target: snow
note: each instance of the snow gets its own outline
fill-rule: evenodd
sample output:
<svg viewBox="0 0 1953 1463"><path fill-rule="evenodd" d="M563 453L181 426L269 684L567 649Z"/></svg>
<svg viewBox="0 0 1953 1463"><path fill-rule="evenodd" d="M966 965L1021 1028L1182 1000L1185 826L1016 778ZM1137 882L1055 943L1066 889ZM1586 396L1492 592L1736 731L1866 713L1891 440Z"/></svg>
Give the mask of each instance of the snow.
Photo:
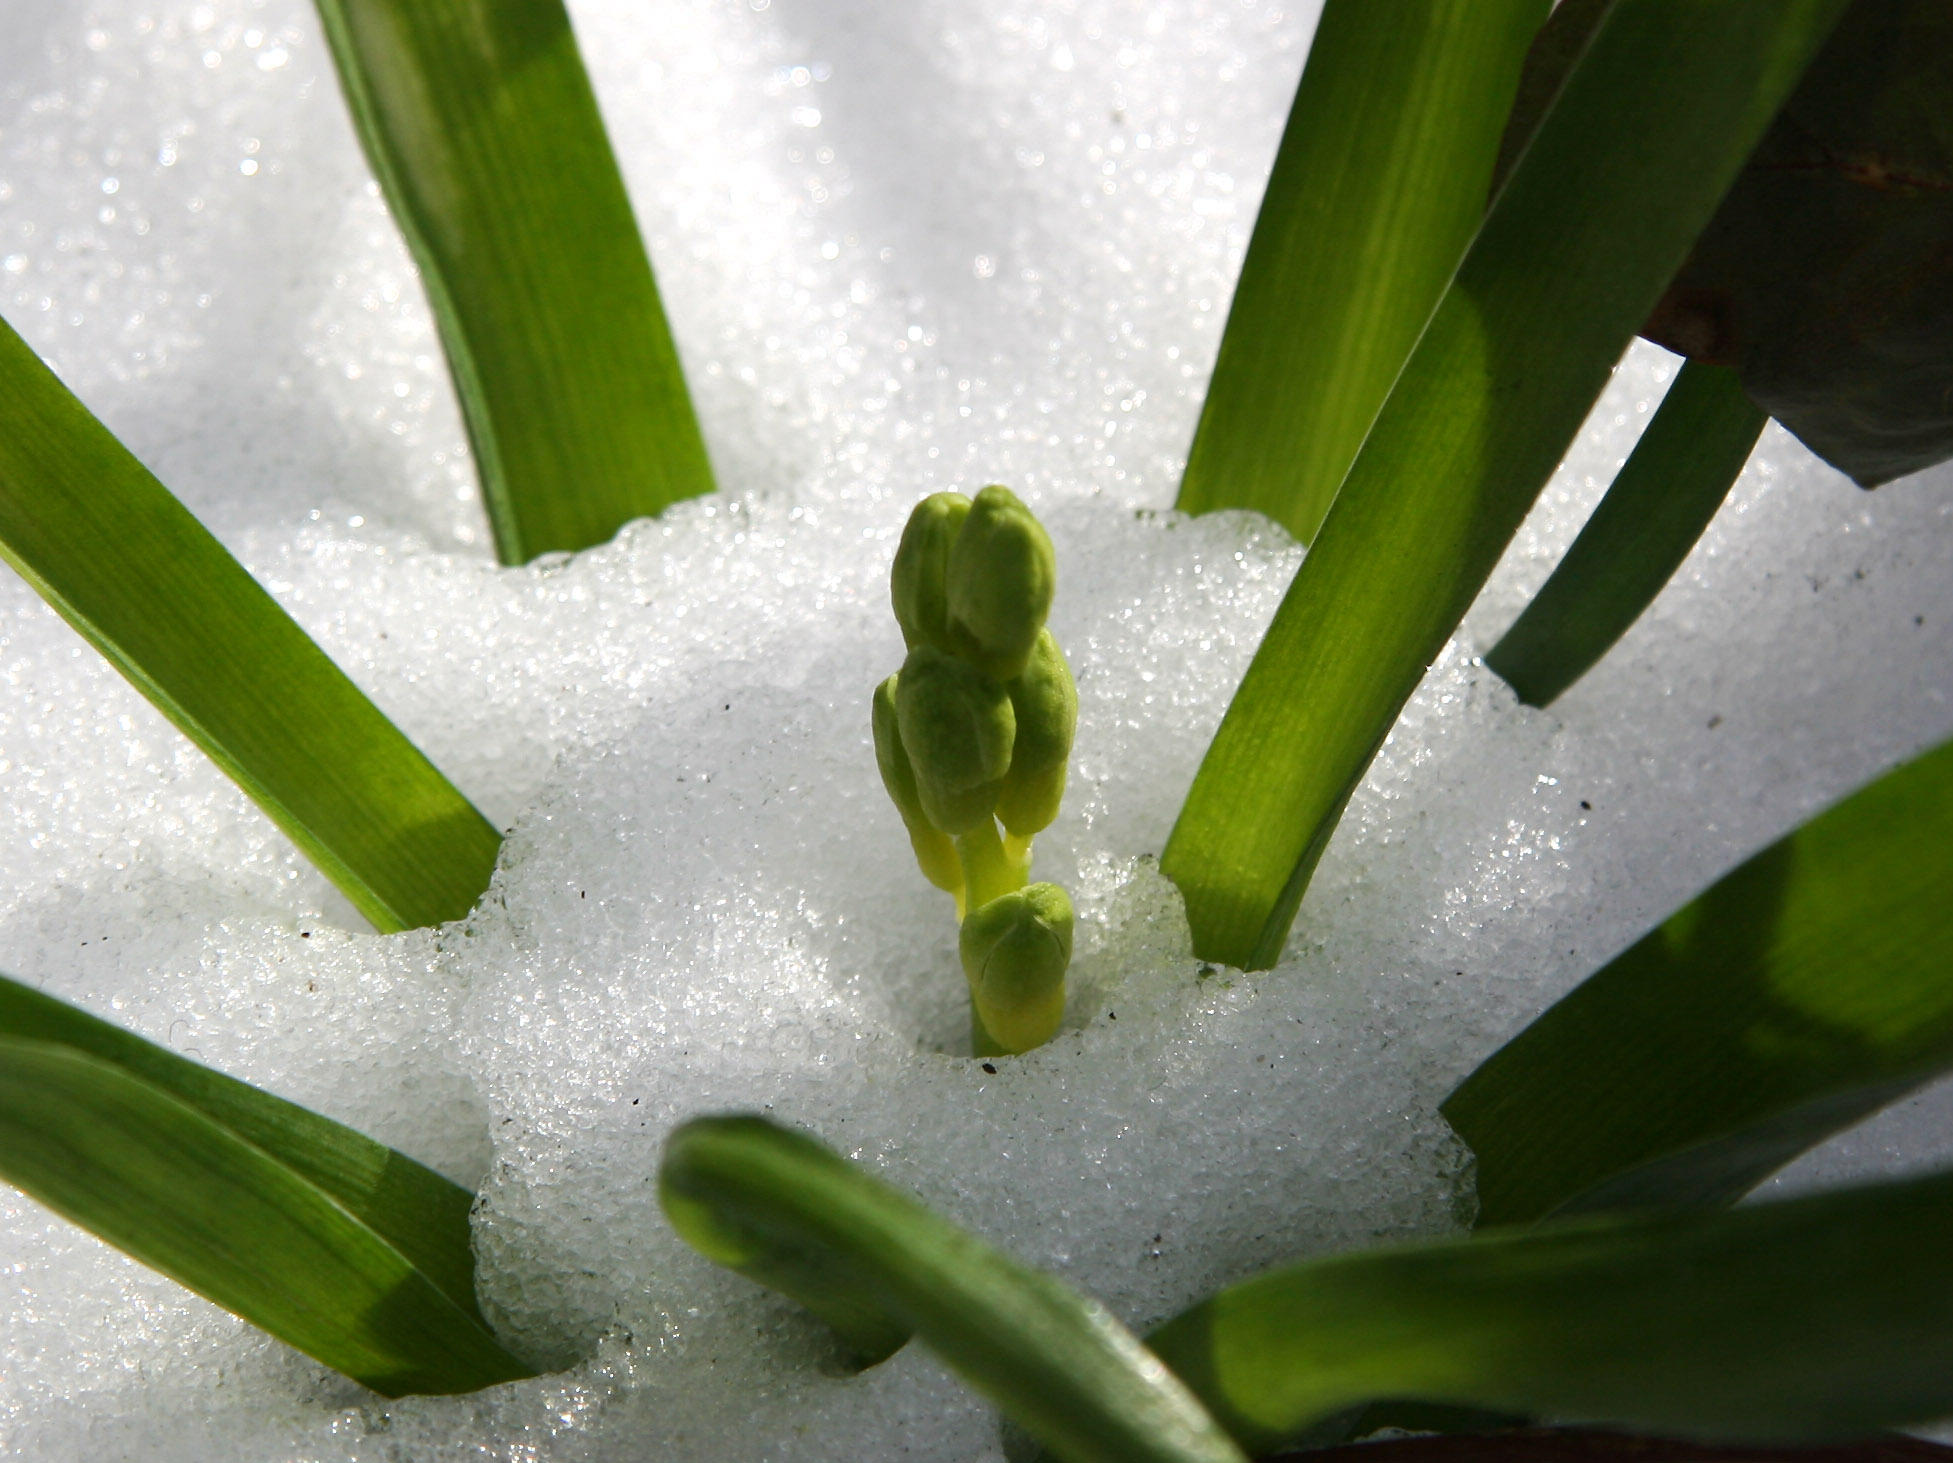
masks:
<svg viewBox="0 0 1953 1463"><path fill-rule="evenodd" d="M459 423L417 280L354 145L311 9L300 0L0 0L0 310L511 837L493 888L473 917L442 930L377 937L242 797L16 579L0 584L0 969L359 1126L483 1190L476 1223L484 1302L512 1342L563 1371L465 1399L380 1402L7 1191L0 1199L0 1452L46 1459L997 1459L993 1418L918 1350L850 1379L793 1309L690 1255L661 1220L651 1182L664 1132L691 1113L756 1107L808 1128L1012 1251L1062 1273L1139 1326L1276 1259L1457 1227L1471 1203L1460 1151L1434 1110L1454 1082L1547 1002L1749 851L1953 728L1953 546L1945 469L1863 495L1774 428L1679 579L1601 668L1550 712L1526 710L1476 660L1551 569L1657 400L1674 360L1638 346L1350 807L1279 970L1249 977L1192 961L1176 894L1152 867L1187 781L1301 552L1260 519L1167 512L1315 7L1269 0L884 5L847 0L586 0L572 6L691 372L724 490L577 558L507 571L493 566ZM873 768L867 697L901 655L884 576L907 507L924 492L1008 482L1044 516L1060 554L1055 629L1081 689L1072 789L1035 865L1078 904L1073 1004L1059 1040L992 1073L957 1054L964 1004L949 901L922 882ZM1953 1157L1953 1090L1935 1089L1804 1160L1780 1190Z"/></svg>

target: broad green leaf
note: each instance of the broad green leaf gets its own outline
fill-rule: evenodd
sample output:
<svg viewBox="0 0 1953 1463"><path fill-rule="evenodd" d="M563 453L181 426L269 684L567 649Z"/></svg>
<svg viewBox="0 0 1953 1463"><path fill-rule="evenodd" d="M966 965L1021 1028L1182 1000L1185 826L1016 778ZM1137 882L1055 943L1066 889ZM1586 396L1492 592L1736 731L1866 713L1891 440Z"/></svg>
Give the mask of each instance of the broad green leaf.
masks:
<svg viewBox="0 0 1953 1463"><path fill-rule="evenodd" d="M1203 958L1248 967L1272 966L1333 826L1404 704L1460 619L1571 440L1617 359L1740 164L1842 9L1844 1L1617 0L1505 184L1381 412L1208 750L1161 861L1185 895L1196 949Z"/></svg>
<svg viewBox="0 0 1953 1463"><path fill-rule="evenodd" d="M554 550L575 551L611 538L625 522L713 488L711 470L651 268L561 0L318 0L318 7L363 147L422 273L463 409L500 555L511 565Z"/></svg>
<svg viewBox="0 0 1953 1463"><path fill-rule="evenodd" d="M1530 705L1545 707L1590 670L1658 595L1697 541L1738 477L1767 419L1727 368L1686 362L1612 486L1545 585L1484 660Z"/></svg>
<svg viewBox="0 0 1953 1463"><path fill-rule="evenodd" d="M1567 995L1470 1076L1444 1104L1444 1114L1475 1151L1481 1223L1522 1222L1564 1210L1732 1201L1795 1155L1953 1065L1953 743L1948 743L1876 781L1747 861Z"/></svg>
<svg viewBox="0 0 1953 1463"><path fill-rule="evenodd" d="M0 1038L57 1044L110 1065L187 1105L296 1173L397 1249L461 1310L478 1321L469 1215L474 1195L413 1160L345 1126L181 1056L8 977L0 976Z"/></svg>
<svg viewBox="0 0 1953 1463"><path fill-rule="evenodd" d="M887 1355L913 1331L951 1367L1055 1451L1075 1463L1241 1463L1241 1454L1154 1358L1102 1308L1044 1274L1009 1259L813 1140L756 1117L719 1117L691 1121L673 1132L660 1174L660 1198L676 1229L703 1254L808 1304L870 1360Z"/></svg>
<svg viewBox="0 0 1953 1463"><path fill-rule="evenodd" d="M125 1069L66 1045L0 1036L0 1176L114 1245L317 1359L383 1394L464 1392L534 1374L499 1346L472 1310L457 1305L431 1277L321 1188L214 1118Z"/></svg>
<svg viewBox="0 0 1953 1463"><path fill-rule="evenodd" d="M496 830L386 718L201 524L87 410L4 322L0 326L0 555L181 730L229 774L380 931L446 922L466 914L487 885L501 841Z"/></svg>
<svg viewBox="0 0 1953 1463"><path fill-rule="evenodd" d="M1529 42L1550 8L1547 0L1329 0L1324 7L1251 240L1176 506L1190 513L1243 506L1263 511L1305 542L1313 537L1379 408L1480 221L1497 148Z"/></svg>
<svg viewBox="0 0 1953 1463"><path fill-rule="evenodd" d="M1714 1439L1788 1442L1846 1437L1953 1414L1953 1174L1723 1212L1567 1220L1539 1229L1356 1253L1281 1268L1222 1291L1153 1332L1147 1342L1251 1453L1342 1438L1356 1410L1376 1399L1414 1399Z"/></svg>

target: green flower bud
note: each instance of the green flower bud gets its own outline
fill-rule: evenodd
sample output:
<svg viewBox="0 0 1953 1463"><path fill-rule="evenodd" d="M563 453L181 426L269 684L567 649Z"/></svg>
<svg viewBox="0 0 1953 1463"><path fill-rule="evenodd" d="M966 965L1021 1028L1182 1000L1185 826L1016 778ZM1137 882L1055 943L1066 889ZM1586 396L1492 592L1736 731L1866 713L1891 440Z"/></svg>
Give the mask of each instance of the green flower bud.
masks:
<svg viewBox="0 0 1953 1463"><path fill-rule="evenodd" d="M949 650L946 580L951 548L971 509L971 501L959 493L943 492L926 497L913 508L896 551L891 576L891 595L894 611L909 650L922 643Z"/></svg>
<svg viewBox="0 0 1953 1463"><path fill-rule="evenodd" d="M873 698L872 724L877 760L883 782L907 829L919 867L934 886L954 894L962 890L962 873L953 840L929 823L916 788L914 772L900 738L896 699L899 676L891 676L878 687Z"/></svg>
<svg viewBox="0 0 1953 1463"><path fill-rule="evenodd" d="M997 814L1007 831L1020 838L1028 838L1048 826L1056 818L1065 785L1077 714L1077 693L1067 662L1048 628L1041 630L1024 673L1006 686L1013 707L1016 727L1012 758L997 804Z"/></svg>
<svg viewBox="0 0 1953 1463"><path fill-rule="evenodd" d="M1027 507L1006 488L990 485L977 495L952 546L948 561L947 586L949 637L955 651L997 681L1012 681L1024 671L1050 607L1055 587L1055 556L1049 537Z"/></svg>
<svg viewBox="0 0 1953 1463"><path fill-rule="evenodd" d="M907 751L918 800L929 824L947 835L967 832L992 815L1011 756L1016 720L1005 689L954 657L920 645L909 654L897 679L894 696L900 745Z"/></svg>
<svg viewBox="0 0 1953 1463"><path fill-rule="evenodd" d="M1050 1040L1060 1025L1065 1002L1064 977L1072 953L1073 909L1064 891L1054 884L1038 883L993 900L970 913L962 925L958 950L969 982L976 1016L991 1039L1007 1053L1028 1051Z"/></svg>

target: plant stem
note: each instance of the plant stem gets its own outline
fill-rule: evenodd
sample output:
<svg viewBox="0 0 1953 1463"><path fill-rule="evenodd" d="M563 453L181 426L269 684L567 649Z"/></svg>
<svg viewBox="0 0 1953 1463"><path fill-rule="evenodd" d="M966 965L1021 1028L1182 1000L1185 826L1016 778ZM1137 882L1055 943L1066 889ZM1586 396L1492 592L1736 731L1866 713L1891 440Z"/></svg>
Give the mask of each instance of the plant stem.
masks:
<svg viewBox="0 0 1953 1463"><path fill-rule="evenodd" d="M997 898L1025 887L1028 876L1029 840L1023 841L1024 857L1015 858L1000 836L995 820L987 817L976 829L956 837L956 847L964 872L964 913L975 910Z"/></svg>

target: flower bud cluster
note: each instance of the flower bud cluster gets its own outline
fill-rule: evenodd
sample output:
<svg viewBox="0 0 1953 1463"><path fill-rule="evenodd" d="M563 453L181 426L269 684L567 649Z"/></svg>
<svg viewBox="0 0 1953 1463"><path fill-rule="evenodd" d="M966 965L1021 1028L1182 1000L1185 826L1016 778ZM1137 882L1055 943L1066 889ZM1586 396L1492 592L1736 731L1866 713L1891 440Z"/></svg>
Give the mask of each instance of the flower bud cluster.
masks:
<svg viewBox="0 0 1953 1463"><path fill-rule="evenodd" d="M1008 489L991 485L971 499L955 493L936 493L916 506L902 536L891 574L892 602L909 652L899 673L878 686L873 699L873 734L882 779L905 824L919 865L931 882L955 896L965 921L961 945L980 1050L1022 1051L1050 1039L1063 1012L1063 976L1070 957L1072 913L1065 892L1048 883L1025 887L1032 837L1056 819L1078 712L1076 689L1062 651L1045 623L1055 589L1055 558L1049 538L1029 509Z"/></svg>

